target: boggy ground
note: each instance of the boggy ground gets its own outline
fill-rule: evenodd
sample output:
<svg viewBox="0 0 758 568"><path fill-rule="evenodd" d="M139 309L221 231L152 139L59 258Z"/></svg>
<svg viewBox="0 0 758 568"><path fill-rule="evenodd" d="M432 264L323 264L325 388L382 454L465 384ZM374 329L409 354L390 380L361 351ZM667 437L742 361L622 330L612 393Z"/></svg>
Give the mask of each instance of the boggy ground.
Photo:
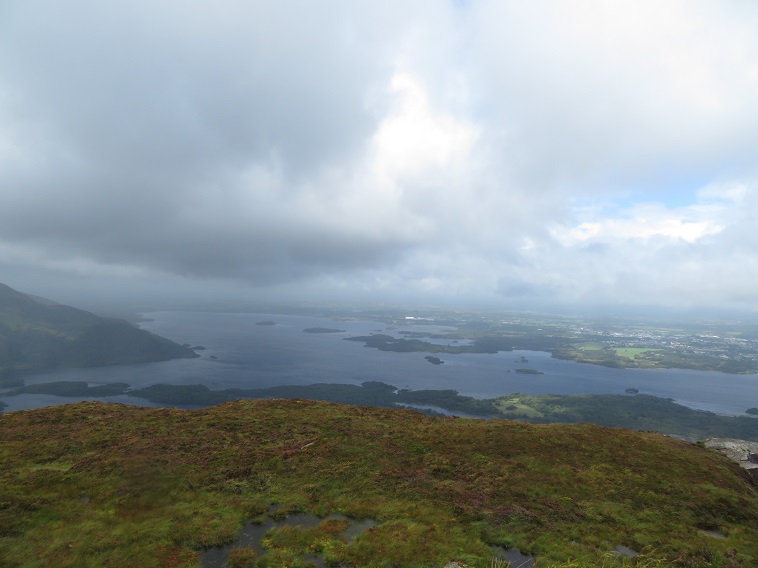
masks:
<svg viewBox="0 0 758 568"><path fill-rule="evenodd" d="M715 451L656 434L586 425L535 425L512 421L428 417L415 412L296 400L246 400L200 410L152 409L100 403L82 403L0 415L0 566L199 566L199 550L233 540L247 519L261 518L273 503L281 503L280 514L298 511L324 516L338 512L356 519L373 518L380 524L351 540L339 536L344 528L328 523L309 529L286 528L267 535L264 555L242 550L231 556L238 565L306 567L315 554L333 566L439 567L452 560L471 566L490 566L494 546L514 547L537 556L539 566L593 566L618 564L648 566L746 567L758 565L758 492L738 466ZM644 553L639 558L612 560L607 554L619 545Z"/></svg>

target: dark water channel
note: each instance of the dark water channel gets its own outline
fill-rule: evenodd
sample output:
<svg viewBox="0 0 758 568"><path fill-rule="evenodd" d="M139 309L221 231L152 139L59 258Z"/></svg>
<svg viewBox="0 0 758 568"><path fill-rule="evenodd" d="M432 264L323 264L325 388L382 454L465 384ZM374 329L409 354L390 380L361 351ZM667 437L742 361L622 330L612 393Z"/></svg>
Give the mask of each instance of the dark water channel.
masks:
<svg viewBox="0 0 758 568"><path fill-rule="evenodd" d="M371 519L358 520L350 519L340 514L335 514L324 517L301 513L289 515L279 521L268 515L263 522L258 524L246 522L237 539L223 546L203 550L200 557L202 568L226 568L230 551L235 548L242 547L253 549L259 557L265 555L267 551L262 542L268 532L273 529L285 526L308 528L315 527L326 521L333 520L344 520L350 523L348 527L338 535L344 540L350 541L363 532L377 526L377 522ZM309 554L304 558L318 568L325 568L324 559L315 554ZM270 513L275 512L275 507L271 508Z"/></svg>

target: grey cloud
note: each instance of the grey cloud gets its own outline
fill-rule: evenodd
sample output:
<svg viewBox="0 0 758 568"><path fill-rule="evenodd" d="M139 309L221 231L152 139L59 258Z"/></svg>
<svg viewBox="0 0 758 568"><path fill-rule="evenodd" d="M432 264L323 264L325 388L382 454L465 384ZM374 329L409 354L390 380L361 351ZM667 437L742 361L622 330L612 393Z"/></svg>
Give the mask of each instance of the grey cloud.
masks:
<svg viewBox="0 0 758 568"><path fill-rule="evenodd" d="M26 266L35 274L134 274L134 278L215 282L234 280L255 286L339 285L390 294L481 296L620 300L685 298L717 303L726 297L745 297L742 284L756 246L753 218L755 191L742 204L712 215L725 229L685 247L666 237L642 239L602 236L579 243L563 242L552 233L582 221L572 205L586 199L659 192L663 198L683 177L741 182L755 178L752 149L758 145L757 85L748 75L758 64L758 44L753 33L758 14L741 3L673 5L664 10L655 2L620 3L613 11L600 1L577 11L560 1L443 3L426 0L417 3L328 1L316 4L230 0L212 6L168 0L117 4L92 1L11 0L0 5L0 262L11 275ZM390 157L382 156L376 134L391 121L406 121L391 140ZM420 93L393 92L389 85L397 74L408 74ZM715 267L724 274L701 288L694 283ZM634 5L644 26L625 11Z"/></svg>
<svg viewBox="0 0 758 568"><path fill-rule="evenodd" d="M122 5L82 2L64 5L17 2L4 26L5 48L3 71L21 115L42 124L43 134L53 137L53 144L67 144L66 150L93 162L90 166L166 168L172 170L218 166L219 161L233 165L277 155L287 171L307 170L348 150L355 138L369 134L374 120L365 110L362 95L376 68L364 64L372 57L371 46L356 45L337 34L327 12L309 15L316 19L297 18L285 4L256 3L256 10L234 1L220 14L167 2Z"/></svg>
<svg viewBox="0 0 758 568"><path fill-rule="evenodd" d="M648 181L651 170L670 168L713 175L732 167L752 168L744 151L758 142L754 126L758 118L753 102L757 87L754 81L745 81L744 73L758 55L750 30L758 15L754 7L739 3L710 4L696 1L697 10L674 3L664 9L652 2L622 2L610 7L598 2L585 2L581 7L549 0L529 3L485 2L471 4L477 33L472 33L476 54L472 76L490 114L498 123L508 125L502 136L503 147L523 183L539 188L606 191L610 185L635 186Z"/></svg>
<svg viewBox="0 0 758 568"><path fill-rule="evenodd" d="M384 244L310 221L307 211L286 212L288 198L298 183L324 168L354 161L378 122L366 103L366 93L378 79L378 44L362 42L361 29L349 33L351 14L343 14L338 3L301 16L284 4L230 2L213 11L167 2L112 5L78 1L67 5L31 2L6 6L0 60L11 134L20 133L20 152L33 163L28 169L9 167L0 172L3 187L0 236L88 256L106 263L134 263L192 275L249 278L252 282L285 280L311 272L374 264L383 254L381 248L397 244L391 236ZM258 166L271 169L279 181L275 203L242 203L225 188L244 169ZM203 208L216 202L216 218L204 217ZM237 218L244 207L252 209L244 223ZM186 210L194 208L191 220L182 217Z"/></svg>

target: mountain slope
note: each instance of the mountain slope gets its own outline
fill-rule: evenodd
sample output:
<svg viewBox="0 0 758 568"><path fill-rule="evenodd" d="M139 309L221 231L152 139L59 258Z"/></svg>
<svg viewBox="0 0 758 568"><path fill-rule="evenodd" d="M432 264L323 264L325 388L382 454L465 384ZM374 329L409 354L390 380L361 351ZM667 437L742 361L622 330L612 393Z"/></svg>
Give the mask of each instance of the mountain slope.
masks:
<svg viewBox="0 0 758 568"><path fill-rule="evenodd" d="M309 527L279 526L266 534L255 567L308 567L316 554L330 566L441 567L451 560L474 567L489 566L496 545L536 555L539 566L595 567L617 565L602 559L613 549L633 549L643 554L632 565L745 568L758 565L758 492L738 465L712 450L656 434L586 425L534 425L509 421L426 417L416 412L294 400L235 401L207 409L189 411L84 403L0 414L0 566L199 566L203 548L234 540L246 519L282 518L297 511L325 517ZM374 519L376 526L351 539L343 535L346 521L325 516L339 513L355 519ZM255 556L253 549L243 549L235 558Z"/></svg>
<svg viewBox="0 0 758 568"><path fill-rule="evenodd" d="M196 356L193 351L169 340L140 329L121 319L100 317L86 311L28 296L0 283L0 380L8 384L16 373L64 367L85 367L146 362Z"/></svg>

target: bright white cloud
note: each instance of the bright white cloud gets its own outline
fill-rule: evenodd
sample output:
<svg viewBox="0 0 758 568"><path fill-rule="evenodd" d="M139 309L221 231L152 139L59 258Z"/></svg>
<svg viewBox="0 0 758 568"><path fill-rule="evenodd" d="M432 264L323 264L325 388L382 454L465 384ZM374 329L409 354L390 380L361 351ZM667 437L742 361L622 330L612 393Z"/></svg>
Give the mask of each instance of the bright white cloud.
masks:
<svg viewBox="0 0 758 568"><path fill-rule="evenodd" d="M397 96L398 100L390 115L383 120L373 140L376 154L373 168L376 175L390 183L402 183L404 177L427 174L430 169L448 173L467 164L471 147L477 136L477 128L451 115L434 111L424 88L415 77L408 73L395 73L390 83L392 93Z"/></svg>
<svg viewBox="0 0 758 568"><path fill-rule="evenodd" d="M749 283L758 277L758 266L754 254L758 249L758 236L754 232L753 207L749 206L758 199L758 184L726 184L705 187L692 205L670 209L659 204L639 204L630 209L609 213L603 209L579 212L584 218L573 223L554 227L551 233L553 244L524 252L530 256L524 280L535 287L549 279L539 275L540 271L553 275L555 292L579 300L589 297L605 302L620 301L641 304L663 303L675 306L740 305L750 296Z"/></svg>
<svg viewBox="0 0 758 568"><path fill-rule="evenodd" d="M554 236L568 244L580 242L627 240L645 241L653 238L662 237L670 240L694 243L706 236L718 234L724 227L711 220L695 221L688 221L675 211L669 211L656 207L646 207L634 212L634 216L630 218L612 218L594 222L584 222L566 231L554 231Z"/></svg>

